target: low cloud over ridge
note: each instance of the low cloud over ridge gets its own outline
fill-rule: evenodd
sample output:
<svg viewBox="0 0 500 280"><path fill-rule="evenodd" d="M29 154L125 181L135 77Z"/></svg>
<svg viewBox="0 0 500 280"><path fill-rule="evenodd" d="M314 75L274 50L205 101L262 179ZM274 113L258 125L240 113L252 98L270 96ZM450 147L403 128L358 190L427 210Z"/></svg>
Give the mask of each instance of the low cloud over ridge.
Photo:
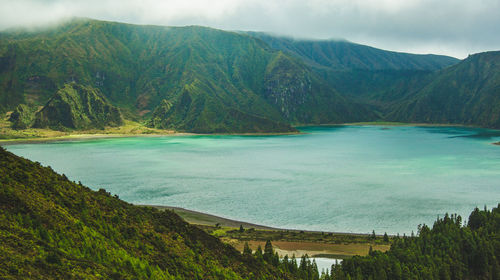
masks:
<svg viewBox="0 0 500 280"><path fill-rule="evenodd" d="M186 0L182 1L162 0L0 0L0 29L21 26L30 26L53 22L61 19L75 16L142 24L175 25L201 25L230 30L246 30L263 31L303 38L344 38L351 41L385 49L419 53L432 53L445 54L463 58L469 54L483 51L500 49L500 36L497 35L500 24L500 0L378 0L312 0L308 1L290 0L277 1L263 0Z"/></svg>

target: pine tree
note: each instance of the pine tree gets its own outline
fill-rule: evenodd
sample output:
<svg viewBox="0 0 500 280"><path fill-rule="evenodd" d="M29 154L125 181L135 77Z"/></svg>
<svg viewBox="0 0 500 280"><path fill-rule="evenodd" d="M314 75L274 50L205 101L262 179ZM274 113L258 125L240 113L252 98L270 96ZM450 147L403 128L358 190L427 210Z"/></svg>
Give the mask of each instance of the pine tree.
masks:
<svg viewBox="0 0 500 280"><path fill-rule="evenodd" d="M256 250L254 254L254 255L257 259L258 260L263 260L263 254L261 246L259 245Z"/></svg>
<svg viewBox="0 0 500 280"><path fill-rule="evenodd" d="M247 256L251 256L252 255L252 251L249 246L248 242L245 242L243 251L243 255Z"/></svg>

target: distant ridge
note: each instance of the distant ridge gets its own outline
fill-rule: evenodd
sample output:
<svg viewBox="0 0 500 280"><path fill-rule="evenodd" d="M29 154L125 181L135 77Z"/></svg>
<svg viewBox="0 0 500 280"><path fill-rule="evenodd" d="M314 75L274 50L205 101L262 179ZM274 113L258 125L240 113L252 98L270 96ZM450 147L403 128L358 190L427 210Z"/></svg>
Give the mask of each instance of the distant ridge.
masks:
<svg viewBox="0 0 500 280"><path fill-rule="evenodd" d="M480 53L470 56L458 64L442 70L433 75L431 81L407 99L394 107L388 118L401 121L435 123L446 123L455 124L478 125L485 127L500 128L500 51Z"/></svg>
<svg viewBox="0 0 500 280"><path fill-rule="evenodd" d="M429 54L425 55L388 51L350 42L345 40L318 40L296 39L288 37L275 36L266 33L254 32L246 32L252 36L261 39L275 49L284 51L300 58L313 67L327 67L334 70L344 70L348 69L365 70L420 70L435 71L457 63L459 60L455 58L447 56Z"/></svg>

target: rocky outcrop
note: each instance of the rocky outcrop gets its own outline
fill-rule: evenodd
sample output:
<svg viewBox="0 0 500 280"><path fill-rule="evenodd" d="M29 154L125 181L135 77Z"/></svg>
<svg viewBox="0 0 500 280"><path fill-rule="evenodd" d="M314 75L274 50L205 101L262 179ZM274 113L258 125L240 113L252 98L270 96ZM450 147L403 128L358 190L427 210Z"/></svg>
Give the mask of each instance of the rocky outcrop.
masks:
<svg viewBox="0 0 500 280"><path fill-rule="evenodd" d="M55 129L65 129L63 128L78 129L103 128L106 126L120 126L123 122L122 116L119 109L109 103L99 90L89 86L84 86L74 83L69 83L59 90L35 116L35 121L33 126L38 128L49 127Z"/></svg>
<svg viewBox="0 0 500 280"><path fill-rule="evenodd" d="M17 106L17 107L11 114L8 121L12 122L12 128L17 129L25 129L30 127L33 125L35 118L35 113L38 109L34 106L30 106L25 104L21 104Z"/></svg>

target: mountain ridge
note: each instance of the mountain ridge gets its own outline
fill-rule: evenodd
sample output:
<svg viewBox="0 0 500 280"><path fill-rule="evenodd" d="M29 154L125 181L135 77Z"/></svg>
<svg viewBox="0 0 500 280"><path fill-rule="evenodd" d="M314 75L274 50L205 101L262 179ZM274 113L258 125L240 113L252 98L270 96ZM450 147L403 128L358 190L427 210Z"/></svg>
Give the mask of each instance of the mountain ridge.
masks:
<svg viewBox="0 0 500 280"><path fill-rule="evenodd" d="M457 64L458 60L450 57L434 55L418 55L386 51L345 41L294 40L255 32L233 32L198 26L172 27L126 24L85 19L78 19L41 31L0 32L0 112L13 111L21 103L31 108L46 105L49 99L68 83L73 82L82 86L91 86L101 91L111 104L119 108L124 118L145 123L150 126L172 129L182 132L215 133L246 133L295 132L293 126L305 124L332 124L375 121L394 121L463 124L499 128L500 124L474 112L467 118L457 110L447 112L447 116L432 117L432 112L423 105L412 111L413 105L407 105L417 96L427 95L420 92L438 90L430 85ZM489 102L474 106L472 111L495 107L499 101L491 97ZM176 107L188 94L191 101L188 107L181 109ZM23 118L29 123L31 110L23 110ZM447 102L452 102L455 91L447 90ZM164 101L175 109L165 112ZM488 79L498 79L493 74ZM12 126L22 128L22 124Z"/></svg>
<svg viewBox="0 0 500 280"><path fill-rule="evenodd" d="M430 54L414 54L402 52L390 51L355 43L345 40L333 40L297 39L290 37L276 35L272 35L262 32L247 32L245 33L262 40L275 49L285 51L300 57L310 65L316 67L326 67L335 70L343 70L347 69L358 70L420 70L435 71L454 64L460 60L449 56Z"/></svg>

